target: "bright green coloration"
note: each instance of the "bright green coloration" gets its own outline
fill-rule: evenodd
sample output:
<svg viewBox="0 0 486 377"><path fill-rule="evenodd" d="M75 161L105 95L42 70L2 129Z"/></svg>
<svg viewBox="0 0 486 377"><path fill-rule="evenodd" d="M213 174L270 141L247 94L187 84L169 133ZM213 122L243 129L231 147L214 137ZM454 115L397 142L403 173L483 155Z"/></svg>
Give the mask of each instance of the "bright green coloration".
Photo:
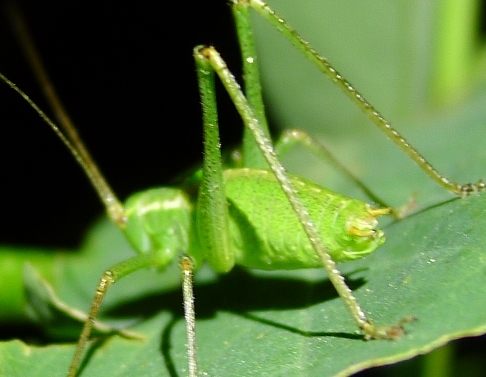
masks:
<svg viewBox="0 0 486 377"><path fill-rule="evenodd" d="M260 150L284 193L307 237L328 275L331 282L359 327L363 332L366 339L399 339L403 333L403 323L411 320L409 316L399 322L397 326L388 326L382 327L376 326L368 319L356 300L353 294L336 267L336 263L329 254L309 214L308 209L304 207L294 186L277 157L271 142L266 136L252 110L239 85L216 50L211 47L198 46L194 50L203 105L205 132L205 144L204 165L209 166L211 172L219 179L217 171L211 171L220 159L219 148L216 154L207 147L211 145L219 147L219 140L215 131L217 123L213 107L207 104L216 104L214 81L212 71L216 72L231 98L247 129L250 130ZM210 204L207 208L201 207L201 211L213 225L210 229L206 227L200 232L201 228L197 227L197 233L199 241L207 239L212 242L223 234L227 235L227 217L208 216L209 208L217 207L220 203L216 201L215 191L221 190L221 185L208 185L210 191L199 194ZM364 229L350 230L354 233L369 237L369 227L365 224ZM254 63L255 53L243 54L243 58ZM209 252L215 257L212 261L227 261L214 253L214 249L209 248ZM375 215L386 213L390 210L378 210ZM235 3L235 6L247 6L247 3ZM213 239L208 238L209 234L215 234ZM264 11L271 12L269 8L263 7ZM214 243L215 247L222 244ZM226 211L226 205L221 210ZM251 34L251 29L246 31Z"/></svg>
<svg viewBox="0 0 486 377"><path fill-rule="evenodd" d="M274 176L269 171L248 169L232 169L224 171L224 186L228 205L231 259L237 264L251 268L271 270L276 269L293 269L318 267L322 264L302 230L297 219ZM209 248L201 246L197 237L192 237L194 209L186 194L181 190L169 188L158 188L136 194L129 198L125 206L127 224L123 231L136 250L142 253L157 252L160 257L160 267L170 263L181 251L185 251L195 259L197 266L207 259L216 270L220 265L209 255L203 252ZM367 255L384 242L383 231L376 230L377 222L375 217L380 211L371 209L368 204L345 197L305 180L295 177L291 177L292 182L297 188L299 196L316 223L320 236L333 259L338 262L353 260Z"/></svg>
<svg viewBox="0 0 486 377"><path fill-rule="evenodd" d="M254 9L258 11L260 15L277 28L281 33L285 37L310 61L323 73L337 85L370 119L377 127L381 130L414 161L439 185L452 192L463 197L475 192L483 190L486 186L481 180L474 184L460 184L450 180L441 174L414 148L408 142L346 79L332 66L328 60L321 56L309 46L307 42L303 39L279 17L260 0L250 1Z"/></svg>
<svg viewBox="0 0 486 377"><path fill-rule="evenodd" d="M160 256L160 262L162 266L171 262L181 250L189 250L189 234L192 223L193 206L183 191L173 188L157 188L138 193L130 197L125 204L125 213L127 217L127 224L123 229L127 238L138 252L147 254L156 251Z"/></svg>
<svg viewBox="0 0 486 377"><path fill-rule="evenodd" d="M249 268L268 269L296 269L304 267L320 267L322 264L308 240L302 232L299 222L274 177L269 171L244 169L242 170L225 170L225 189L229 210L233 243L232 248L237 252L236 262ZM384 242L383 231L376 230L377 222L370 205L340 195L308 181L290 176L292 183L297 190L300 199L314 220L320 236L328 252L335 261L342 262L356 259L367 255ZM256 184L259 190L254 190Z"/></svg>
<svg viewBox="0 0 486 377"><path fill-rule="evenodd" d="M472 72L476 73L478 61L475 51L477 40L474 31L480 29L478 16L482 10L479 2L475 0L449 0L442 2L439 9L440 15L437 21L437 33L438 39L436 49L436 60L434 63L435 77L433 90L435 91L434 96L437 100L447 100L448 93L461 93L464 89L464 83L471 80Z"/></svg>
<svg viewBox="0 0 486 377"><path fill-rule="evenodd" d="M276 156L259 119L264 114L254 115L252 101L260 102L259 93L247 94L248 102L213 48L197 47L195 51L204 110L205 136L205 155L202 180L194 211L190 199L181 191L174 189L153 189L130 198L122 211L110 192L108 198L96 183L98 178L92 171L92 163L84 157L85 151L74 137L62 135L55 125L50 124L67 145L91 178L105 202L113 220L122 228L140 255L108 269L100 282L69 376L75 376L84 347L103 296L111 284L135 270L150 266L165 267L180 252L186 252L193 256L197 266L205 259L218 271L225 272L231 269L235 263L262 269L292 269L324 265L332 281L367 338L399 338L402 333L401 323L395 327L376 328L366 317L343 281L328 254L336 261L344 261L358 258L371 252L384 241L381 231L376 230L376 216L385 214L388 210L374 210L364 203L344 197L300 179L287 176ZM213 69L220 76L258 147L255 155L262 153L274 174L266 170L240 169L223 171L219 146L214 88ZM442 177L414 150L389 125L326 61L318 56L288 28L283 31L315 62L322 65L350 96L373 118L427 171L445 186L457 193L464 194L482 189L482 184L460 186ZM285 25L262 3L257 1L250 3L274 23ZM243 52L244 60L252 63L248 69L256 71L254 53ZM235 3L235 9L246 9L247 3ZM190 375L196 375L197 371L194 365ZM189 360L195 362L195 356L191 356ZM264 210L269 205L276 206Z"/></svg>

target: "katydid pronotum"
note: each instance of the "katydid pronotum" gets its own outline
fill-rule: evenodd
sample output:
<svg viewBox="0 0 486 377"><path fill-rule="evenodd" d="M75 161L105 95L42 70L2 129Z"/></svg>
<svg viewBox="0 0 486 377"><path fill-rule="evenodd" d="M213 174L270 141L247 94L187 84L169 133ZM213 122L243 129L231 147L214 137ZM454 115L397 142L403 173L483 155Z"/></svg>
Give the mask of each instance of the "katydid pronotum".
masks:
<svg viewBox="0 0 486 377"><path fill-rule="evenodd" d="M292 204L293 210L288 206L289 217L296 221L296 226L291 229L299 229L299 222L303 226L313 247L306 251L305 262L301 264L302 255L296 254L288 256L281 254L270 256L263 254L264 261L254 254L237 255L237 263L250 267L271 269L276 268L314 267L321 263L316 254L322 259L331 279L338 285L338 289L367 338L399 338L403 330L401 323L396 326L384 327L376 327L368 321L335 269L324 248L330 251L343 251L353 243L348 239L335 250L330 246L339 235L364 236L365 242L372 240L372 247L357 245L361 256L371 251L382 242L381 233L374 229L374 219L370 219L371 224L367 223L368 219L387 213L388 209L373 209L357 201L349 201L355 205L351 214L346 214L343 209L328 210L324 217L342 216L347 224L339 231L328 224L323 229L332 229L332 238L323 230L317 235L313 223L308 219L307 209L311 214L312 220L316 221L316 209L309 203L310 199L300 187L302 181L294 178L290 181L272 151L271 143L260 132L264 124L259 93L246 93L251 106L249 107L218 54L211 48L199 47L195 51L202 83L207 72L214 70L220 76L241 113L246 126L254 129L253 137L257 138L258 150L247 138L244 143L244 166L254 168L269 165L274 172L277 180L266 171L258 170L229 171L224 173L226 182L217 181L221 178L221 162L217 160L219 152L218 141L207 136L206 141L212 140L212 145L207 146L205 154L209 167L203 168L203 177L196 218L201 219L211 210L212 217L199 222L205 224L198 232L199 237L209 239L205 241L198 241L207 247L195 249L192 245L179 244L171 251L175 253L182 249L194 258L197 265L205 258L218 270L223 272L232 268L232 263L225 263L232 253L227 256L220 249L221 244L229 244L228 249L242 250L241 240L232 238L234 230L222 231L227 225L225 220L237 218L233 206L229 216L225 197L236 204L240 194L241 187L249 182L253 185L255 180L260 180L260 186L268 179L270 188L262 199L263 203L271 199L279 198L285 205ZM458 185L442 177L395 132L389 126L373 108L363 101L358 93L319 57L291 31L284 28L283 33L312 61L342 87L347 94L378 124L382 126L391 138L398 144L426 171L443 186L458 194L463 195L483 189L484 185L480 182L474 185ZM125 231L130 234L136 223L129 217L131 203L124 208L120 207L110 190L106 188L103 180L99 176L94 165L74 137L69 135L64 143L71 144L71 152L78 156L87 173L95 175L94 181L100 195L105 202L111 218L120 224L127 222ZM280 19L261 3L256 1L234 3L237 22L246 22L247 5L251 5L272 23L282 25ZM251 45L242 42L244 63L248 63L245 67L245 89L259 89L258 83L252 81L256 72L255 56ZM125 263L110 269L111 273L120 273L120 278L134 269L161 264L156 256L149 252L148 256L134 258L135 264ZM214 98L210 95L213 91L210 83L201 85L201 91L210 97L202 101L209 113L215 109ZM191 375L196 375L195 358L193 338L194 332L189 330L189 354ZM71 375L75 375L86 339L81 338L79 351L71 369ZM322 190L326 196L340 202L349 200L313 186L309 183L304 183L312 190ZM238 27L241 40L250 37L249 31L240 23ZM352 224L350 219L358 215L361 210L366 220ZM333 253L334 258L340 261L354 258L352 253L340 256ZM188 327L192 329L194 322L194 313L189 309ZM222 240L206 233L216 229ZM186 222L185 229L190 228L187 212L183 216ZM168 263L175 257L172 253L162 264ZM206 126L215 123L215 119L211 118L205 122ZM255 249L255 242L243 245L251 249ZM231 187L236 188L235 198L230 195ZM268 152L265 156L266 162L262 162L260 154ZM216 198L206 198L205 193L212 193ZM219 250L213 254L204 254L207 250ZM170 226L162 226L162 231L171 230ZM251 160L251 151L260 150L252 153L257 162ZM242 227L242 222L235 222L237 228ZM288 195L286 200L280 188ZM219 208L220 214L213 216L218 211L213 208ZM167 209L164 216L171 217ZM183 259L184 263L189 263L190 259ZM208 226L209 221L213 221L214 225ZM210 172L217 172L216 176L212 176ZM86 327L86 338L90 327ZM213 189L219 186L220 192ZM231 222L230 228L236 226ZM177 197L184 201L185 197ZM182 195L177 190L176 195ZM191 303L187 298L185 303ZM291 236L294 240L299 237ZM130 203L137 199L130 199ZM173 204L174 199L168 201ZM250 186L250 195L253 194ZM168 191L164 193L174 194Z"/></svg>

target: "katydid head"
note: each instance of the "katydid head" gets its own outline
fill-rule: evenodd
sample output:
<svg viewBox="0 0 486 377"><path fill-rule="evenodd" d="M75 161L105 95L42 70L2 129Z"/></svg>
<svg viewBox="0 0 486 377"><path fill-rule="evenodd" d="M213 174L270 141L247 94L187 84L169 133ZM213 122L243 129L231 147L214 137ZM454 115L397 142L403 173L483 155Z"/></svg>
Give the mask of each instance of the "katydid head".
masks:
<svg viewBox="0 0 486 377"><path fill-rule="evenodd" d="M125 207L126 225L123 230L127 238L135 249L141 253L156 253L160 255L161 260L168 262L172 261L176 255L182 251L187 252L189 245L189 236L193 207L185 193L181 189L166 188L157 188L134 194L127 201Z"/></svg>

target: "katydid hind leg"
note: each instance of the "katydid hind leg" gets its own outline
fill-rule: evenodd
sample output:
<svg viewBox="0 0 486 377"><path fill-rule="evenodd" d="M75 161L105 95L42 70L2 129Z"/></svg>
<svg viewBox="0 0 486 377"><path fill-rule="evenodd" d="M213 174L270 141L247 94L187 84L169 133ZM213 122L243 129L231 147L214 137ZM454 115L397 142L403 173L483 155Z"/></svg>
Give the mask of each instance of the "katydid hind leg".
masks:
<svg viewBox="0 0 486 377"><path fill-rule="evenodd" d="M306 234L334 286L343 300L346 307L360 328L365 333L365 338L388 339L397 339L403 332L403 322L393 326L376 326L369 320L360 306L338 270L335 263L328 253L307 210L298 197L298 195L285 170L277 158L271 142L266 136L260 127L258 121L234 77L231 73L222 59L215 49L211 47L198 46L194 49L195 54L207 59L223 83L245 124L251 131L261 151L285 194Z"/></svg>
<svg viewBox="0 0 486 377"><path fill-rule="evenodd" d="M412 160L435 182L441 187L456 195L462 197L482 191L486 189L486 184L481 179L474 183L469 183L461 184L447 177L440 172L431 164L427 160L417 149L407 141L375 107L370 104L362 94L334 68L330 62L324 57L320 55L293 29L263 1L259 0L249 0L246 2L267 21L279 30L280 34L284 37L296 48L319 70L339 87L346 96L360 108L365 115L396 145Z"/></svg>
<svg viewBox="0 0 486 377"><path fill-rule="evenodd" d="M251 133L260 151L279 182L282 189L287 197L307 235L328 274L331 281L342 298L347 308L367 338L396 338L394 334L403 333L403 323L393 326L376 327L369 321L336 267L335 263L327 252L318 234L315 226L309 215L308 211L302 204L297 193L275 153L273 146L267 135L266 121L260 126L260 118L264 117L262 99L260 93L260 87L258 82L257 92L249 103L243 94L238 84L224 62L213 48L196 48L195 52L205 56L210 62L226 88L245 125L245 133ZM285 35L285 28L291 30L267 5L260 1L232 1L233 7L246 9L250 6L257 10L261 15L275 25L285 37L301 40L293 30ZM245 56L245 48L242 53L243 64L246 70L244 76L257 77L257 74L251 74L247 71L258 70L255 50L250 48ZM253 46L251 29L246 30L250 22L236 21L239 36L244 34L248 41L241 43L245 45ZM234 14L244 19L249 19L249 12L235 10ZM303 46L315 54L315 52L303 41ZM246 86L251 85L245 81L245 92L252 93ZM284 23L283 29L278 25ZM296 46L302 51L302 46ZM311 55L308 50L306 55Z"/></svg>

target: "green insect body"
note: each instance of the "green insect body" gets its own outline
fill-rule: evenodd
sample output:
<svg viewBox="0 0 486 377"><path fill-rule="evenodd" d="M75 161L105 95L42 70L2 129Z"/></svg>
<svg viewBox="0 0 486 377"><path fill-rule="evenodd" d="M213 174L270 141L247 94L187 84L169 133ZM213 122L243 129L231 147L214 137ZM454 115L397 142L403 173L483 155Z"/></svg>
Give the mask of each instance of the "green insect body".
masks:
<svg viewBox="0 0 486 377"><path fill-rule="evenodd" d="M168 187L159 187L134 194L127 199L125 206L126 225L122 228L126 237L138 253L156 253L159 258L161 269L173 261L177 254L184 250L188 250L189 244L189 233L191 226L194 207L186 193L180 189Z"/></svg>
<svg viewBox="0 0 486 377"><path fill-rule="evenodd" d="M225 190L229 212L230 252L235 264L263 270L314 268L322 265L273 174L267 170L245 169L230 169L223 172ZM195 200L190 199L183 190L172 188L158 188L133 195L126 203L127 224L124 232L136 250L143 253L156 253L160 255L161 266L168 265L181 250L192 256L197 267L205 260L212 264L209 247L204 242L204 237L198 237L198 225L195 219ZM366 203L338 194L304 179L291 176L292 181L316 225L320 236L333 259L339 263L360 258L369 254L385 241L384 233L377 228L376 216L388 213L388 209L373 209Z"/></svg>
<svg viewBox="0 0 486 377"><path fill-rule="evenodd" d="M322 262L317 256L309 240L273 174L266 170L239 169L224 171L226 194L229 208L231 231L237 263L246 267L266 270L311 268L322 266ZM372 252L385 241L382 230L375 229L378 223L375 216L375 210L378 215L388 213L388 209L374 210L366 203L336 193L312 182L290 175L291 180L298 193L300 199L308 210L323 242L332 258L337 262L342 262L360 258Z"/></svg>

